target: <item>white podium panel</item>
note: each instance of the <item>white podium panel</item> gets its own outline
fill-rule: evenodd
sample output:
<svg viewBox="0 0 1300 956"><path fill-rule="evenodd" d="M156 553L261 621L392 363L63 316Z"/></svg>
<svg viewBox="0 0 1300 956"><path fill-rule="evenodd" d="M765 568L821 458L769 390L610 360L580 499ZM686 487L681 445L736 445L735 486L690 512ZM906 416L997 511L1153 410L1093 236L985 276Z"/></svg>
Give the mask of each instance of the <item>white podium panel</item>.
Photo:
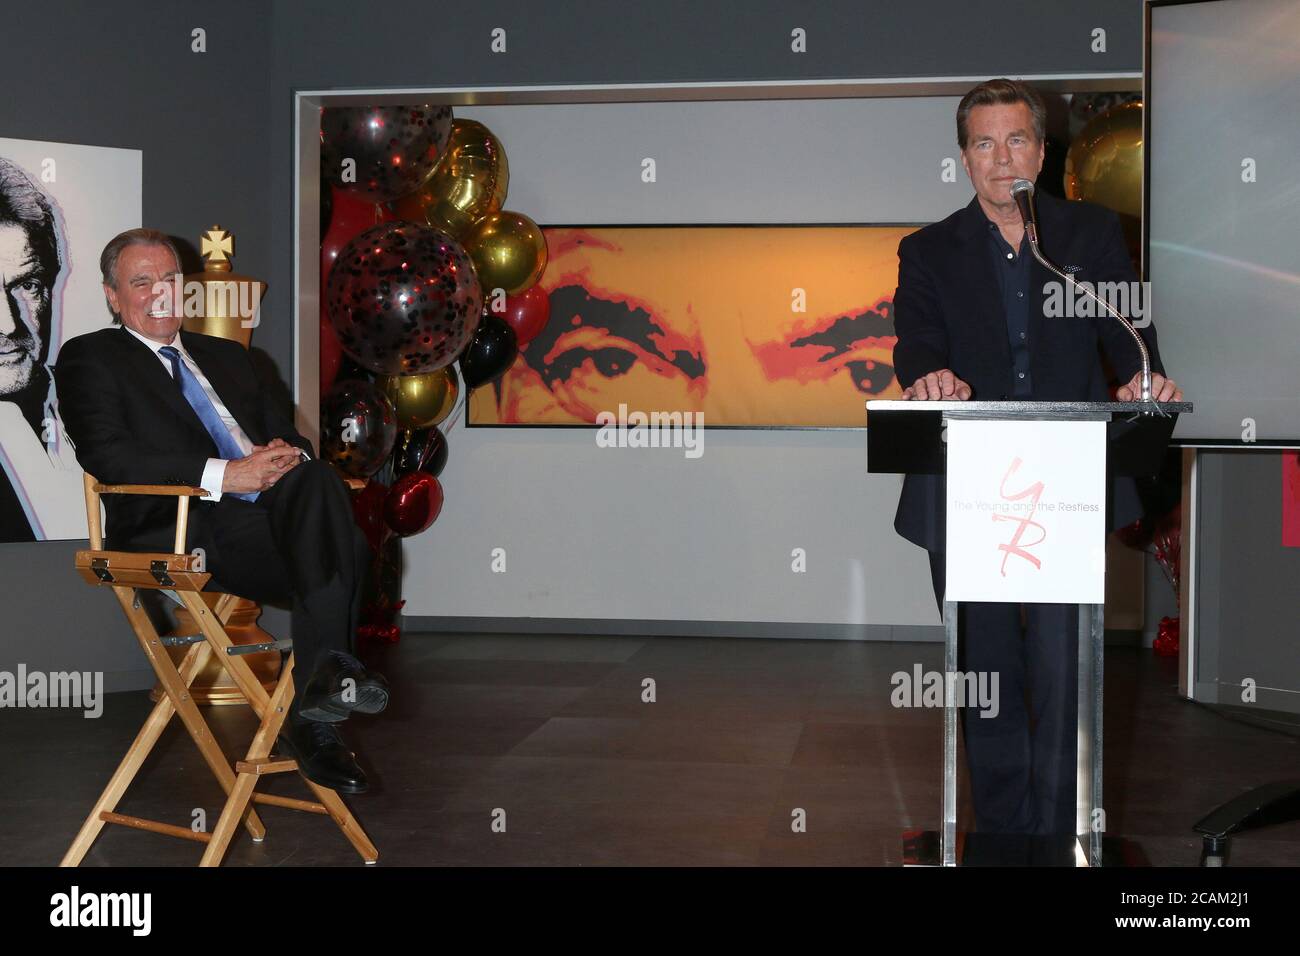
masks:
<svg viewBox="0 0 1300 956"><path fill-rule="evenodd" d="M1105 518L1107 426L1105 421L1062 421L951 419L946 422L947 470L947 502L946 601L1104 604L1105 583Z"/></svg>

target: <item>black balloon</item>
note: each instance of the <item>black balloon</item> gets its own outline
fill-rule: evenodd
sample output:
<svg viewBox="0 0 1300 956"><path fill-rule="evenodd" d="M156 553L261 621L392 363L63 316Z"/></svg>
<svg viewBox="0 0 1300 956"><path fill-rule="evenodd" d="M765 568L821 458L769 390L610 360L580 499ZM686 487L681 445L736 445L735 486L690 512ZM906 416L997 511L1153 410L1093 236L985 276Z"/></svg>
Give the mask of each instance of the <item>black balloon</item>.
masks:
<svg viewBox="0 0 1300 956"><path fill-rule="evenodd" d="M397 434L396 412L387 396L373 383L357 378L336 383L322 402L320 448L324 457L350 476L367 479L382 466L392 450Z"/></svg>
<svg viewBox="0 0 1300 956"><path fill-rule="evenodd" d="M399 477L415 471L423 471L435 477L440 476L448 460L448 446L446 438L439 428L411 430L399 437L395 457L395 475Z"/></svg>
<svg viewBox="0 0 1300 956"><path fill-rule="evenodd" d="M488 312L484 312L474 336L459 357L461 375L468 389L472 389L493 381L502 376L513 364L518 354L517 336L513 328L502 319Z"/></svg>
<svg viewBox="0 0 1300 956"><path fill-rule="evenodd" d="M482 293L470 258L458 241L438 230L411 222L382 223L356 236L339 253L326 282L326 307L343 351L371 371L387 375L407 375L438 370L452 363L471 339L482 312Z"/></svg>
<svg viewBox="0 0 1300 956"><path fill-rule="evenodd" d="M321 155L323 183L335 185L378 203L387 202L414 191L426 179L443 155L450 139L453 119L451 106L423 105L410 106L328 107L321 110ZM344 177L344 163L347 159L355 162L355 182Z"/></svg>

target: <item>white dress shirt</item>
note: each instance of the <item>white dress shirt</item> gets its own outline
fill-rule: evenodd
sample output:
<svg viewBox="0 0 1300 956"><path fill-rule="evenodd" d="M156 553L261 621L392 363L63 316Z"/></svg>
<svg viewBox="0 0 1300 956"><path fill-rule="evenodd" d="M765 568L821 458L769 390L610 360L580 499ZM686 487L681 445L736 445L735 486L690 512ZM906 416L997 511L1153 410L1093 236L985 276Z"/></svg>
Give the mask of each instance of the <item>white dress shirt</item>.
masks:
<svg viewBox="0 0 1300 956"><path fill-rule="evenodd" d="M223 423L246 456L252 452L253 444L219 397L202 371L184 347L178 332L173 341L169 344L176 348L182 359L201 385ZM199 500L216 501L221 499L225 468L229 460L217 458L208 458L199 485L210 493L208 498ZM151 348L171 378L174 368L169 358L160 354L160 349L165 345L146 337L124 325L125 330Z"/></svg>

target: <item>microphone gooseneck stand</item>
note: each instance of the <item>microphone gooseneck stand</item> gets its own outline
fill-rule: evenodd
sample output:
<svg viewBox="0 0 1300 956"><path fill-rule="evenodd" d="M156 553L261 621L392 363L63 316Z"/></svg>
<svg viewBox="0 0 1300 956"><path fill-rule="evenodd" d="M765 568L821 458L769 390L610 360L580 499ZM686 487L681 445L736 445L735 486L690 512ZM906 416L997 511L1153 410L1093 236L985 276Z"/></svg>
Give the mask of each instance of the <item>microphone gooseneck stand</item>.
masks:
<svg viewBox="0 0 1300 956"><path fill-rule="evenodd" d="M1164 416L1168 415L1153 398L1149 353L1144 341L1128 319L1094 293L1091 289L1078 282L1070 275L1059 268L1044 255L1039 246L1035 218L1031 215L1025 215L1025 228L1031 251L1037 261L1044 267L1067 283L1071 287L1081 291L1122 324L1137 345L1141 360L1140 394L1138 400L1148 407L1143 412L1147 414L1155 413ZM1032 201L1034 190L1033 184L1024 179L1015 181L1012 188L1013 197L1021 193L1027 194L1027 202L1020 203L1022 214L1026 212L1028 201Z"/></svg>

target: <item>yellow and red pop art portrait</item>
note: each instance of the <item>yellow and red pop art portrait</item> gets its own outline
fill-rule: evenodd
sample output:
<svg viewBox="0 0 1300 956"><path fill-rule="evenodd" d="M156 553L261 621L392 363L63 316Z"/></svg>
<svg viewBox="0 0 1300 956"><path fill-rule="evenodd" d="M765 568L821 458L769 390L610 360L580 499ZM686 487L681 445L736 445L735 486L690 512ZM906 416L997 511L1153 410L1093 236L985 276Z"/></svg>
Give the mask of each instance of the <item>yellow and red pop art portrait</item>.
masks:
<svg viewBox="0 0 1300 956"><path fill-rule="evenodd" d="M863 426L865 400L902 395L892 369L893 331L892 299L897 283L897 243L918 226L652 226L630 227L544 228L550 260L540 283L550 298L550 319L545 330L523 348L513 367L496 383L476 389L469 402L470 425L594 424L600 411L617 412L621 403L630 410L703 412L706 426Z"/></svg>

